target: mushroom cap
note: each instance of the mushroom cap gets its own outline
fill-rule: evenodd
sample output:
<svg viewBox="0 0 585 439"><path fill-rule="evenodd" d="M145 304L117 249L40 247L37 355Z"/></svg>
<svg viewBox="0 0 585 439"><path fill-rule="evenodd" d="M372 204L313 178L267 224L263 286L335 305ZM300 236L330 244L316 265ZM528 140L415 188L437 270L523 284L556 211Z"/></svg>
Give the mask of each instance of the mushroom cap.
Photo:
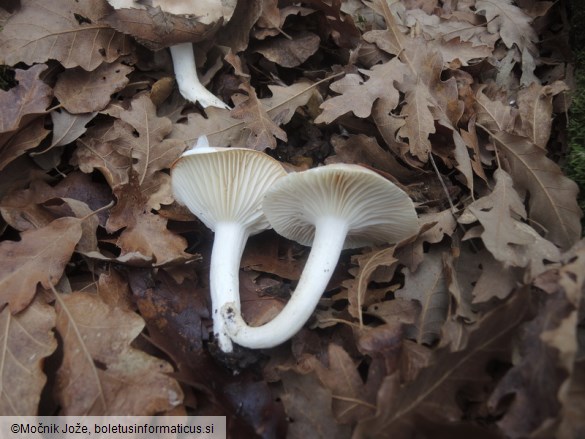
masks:
<svg viewBox="0 0 585 439"><path fill-rule="evenodd" d="M215 22L222 18L226 21L230 19L233 14L237 0L152 0L151 4L154 8L159 7L164 12L176 15L191 15L197 17L197 21L204 24L210 24ZM145 9L144 5L141 4L135 0L107 0L110 5L115 9L131 8L134 9Z"/></svg>
<svg viewBox="0 0 585 439"><path fill-rule="evenodd" d="M209 228L214 231L217 222L241 222L251 235L271 228L261 209L261 203L266 190L287 173L281 164L263 152L241 148L216 148L204 146L192 149L184 153L173 165L171 171L172 188L176 200L185 206Z"/></svg>
<svg viewBox="0 0 585 439"><path fill-rule="evenodd" d="M315 234L315 225L319 217L332 216L344 218L348 223L348 233L343 248L353 248L399 241L416 233L419 229L418 220L413 202L405 192L394 184L374 172L358 165L340 164L333 164L289 175L277 181L266 194L263 203L264 212L274 230L285 237L296 241L304 245L311 245Z"/></svg>

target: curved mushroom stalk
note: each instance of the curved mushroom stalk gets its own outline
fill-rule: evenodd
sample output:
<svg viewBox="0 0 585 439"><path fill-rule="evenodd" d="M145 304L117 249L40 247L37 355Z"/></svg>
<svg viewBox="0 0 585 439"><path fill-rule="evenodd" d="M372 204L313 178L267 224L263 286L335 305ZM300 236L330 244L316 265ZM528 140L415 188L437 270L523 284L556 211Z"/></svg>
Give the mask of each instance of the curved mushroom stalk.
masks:
<svg viewBox="0 0 585 439"><path fill-rule="evenodd" d="M282 343L296 334L311 316L333 273L341 252L345 248L352 248L398 241L418 232L418 222L412 201L401 189L372 171L353 165L329 165L281 178L267 193L263 203L264 213L275 231L304 245L312 245L312 249L296 289L282 311L271 321L259 327L247 326L240 313L239 302L233 301L221 309L229 335L234 342L247 348L270 348Z"/></svg>
<svg viewBox="0 0 585 439"><path fill-rule="evenodd" d="M259 327L251 327L247 325L241 315L239 301L231 301L222 308L222 313L228 333L233 342L245 347L258 349L274 347L286 341L297 333L311 316L328 284L334 271L343 248L349 224L343 219L332 217L327 217L320 220L316 226L316 231L312 249L296 288L286 305L274 319Z"/></svg>
<svg viewBox="0 0 585 439"><path fill-rule="evenodd" d="M229 302L239 313L239 276L240 260L248 237L271 228L261 209L261 201L267 189L273 185L276 180L284 176L286 172L280 163L263 153L255 150L230 148L215 148L208 145L206 137L198 140L196 147L184 153L172 167L171 172L173 192L177 201L183 204L209 228L215 232L210 264L210 292L212 304L213 332L220 349L225 352L231 352L233 347L220 312L225 303Z"/></svg>
<svg viewBox="0 0 585 439"><path fill-rule="evenodd" d="M175 75L178 87L180 92L185 99L194 102L199 102L201 106L205 108L211 106L227 109L230 107L210 92L201 84L197 74L192 44L190 43L182 43L170 47Z"/></svg>

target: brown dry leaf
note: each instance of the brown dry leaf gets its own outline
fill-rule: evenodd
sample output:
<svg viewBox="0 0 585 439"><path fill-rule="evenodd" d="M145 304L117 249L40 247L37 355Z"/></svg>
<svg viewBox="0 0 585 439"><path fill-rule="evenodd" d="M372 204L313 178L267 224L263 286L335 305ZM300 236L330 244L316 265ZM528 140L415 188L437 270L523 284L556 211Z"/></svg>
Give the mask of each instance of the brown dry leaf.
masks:
<svg viewBox="0 0 585 439"><path fill-rule="evenodd" d="M46 138L50 131L44 128L44 120L41 118L37 118L12 135L5 136L0 134L1 141L8 140L2 146L0 150L0 170L3 170L8 164L22 155L26 151L36 147Z"/></svg>
<svg viewBox="0 0 585 439"><path fill-rule="evenodd" d="M3 198L0 203L0 211L4 220L12 227L19 231L34 230L39 229L47 225L57 218L55 214L47 210L43 203L50 199L58 196L53 188L41 180L33 180L30 184L28 188L19 190L12 191Z"/></svg>
<svg viewBox="0 0 585 439"><path fill-rule="evenodd" d="M404 81L398 84L398 89L406 94L406 105L401 111L401 115L405 117L405 125L399 129L398 135L408 139L410 153L422 162L426 162L428 153L431 149L429 136L436 132L435 121L452 131L453 139L455 146L455 155L458 167L466 178L468 186L472 188L472 175L469 155L463 141L455 128L463 113L463 104L459 99L457 82L454 77L444 81L441 77L443 68L443 60L441 54L427 45L420 39L414 39L408 41L409 56L406 63L409 67L409 72L405 73ZM448 163L449 159L444 156L443 160ZM435 147L436 153L441 152Z"/></svg>
<svg viewBox="0 0 585 439"><path fill-rule="evenodd" d="M351 429L347 426L336 423L332 413L332 396L330 391L324 388L313 373L303 375L290 371L280 373L284 388L281 398L288 416L293 421L289 425L287 435L288 439L304 439L308 438L323 439L338 438L343 439L351 437Z"/></svg>
<svg viewBox="0 0 585 439"><path fill-rule="evenodd" d="M260 40L269 35L276 35L282 31L281 27L284 21L285 17L281 17L281 11L278 7L278 0L262 0L262 10L261 15L254 26L263 30L254 31L256 38Z"/></svg>
<svg viewBox="0 0 585 439"><path fill-rule="evenodd" d="M286 303L287 294L281 291L282 282L266 277L260 277L256 272L248 272L240 273L239 279L240 283L240 296L242 313L247 323L251 326L260 326L270 321L280 313Z"/></svg>
<svg viewBox="0 0 585 439"><path fill-rule="evenodd" d="M292 40L285 37L276 37L262 42L255 47L255 51L261 54L269 60L281 66L290 68L298 66L304 62L318 50L320 43L320 37L312 32L304 31L297 34L292 34Z"/></svg>
<svg viewBox="0 0 585 439"><path fill-rule="evenodd" d="M458 274L463 271L459 264L461 262L460 249L457 248L443 254L443 261L447 287L453 299L450 313L453 319L458 322L470 323L476 320L476 316L471 307L473 298L472 294L472 290L460 281Z"/></svg>
<svg viewBox="0 0 585 439"><path fill-rule="evenodd" d="M218 34L218 42L222 45L230 47L233 53L237 53L247 48L251 29L260 17L262 13L263 4L262 0L250 0L246 1L238 1L232 16L228 22Z"/></svg>
<svg viewBox="0 0 585 439"><path fill-rule="evenodd" d="M0 412L4 416L37 416L41 393L45 385L47 378L43 372L44 359L53 353L57 347L57 342L52 331L56 317L54 309L37 299L21 313L13 316L7 307L0 314L0 364Z"/></svg>
<svg viewBox="0 0 585 439"><path fill-rule="evenodd" d="M383 267L390 272L389 278L391 279L398 261L394 256L395 250L395 245L388 248L366 254L358 257L359 270L355 276L355 281L351 283L348 292L348 297L349 305L348 310L353 317L357 317L363 325L362 312L363 305L367 302L365 297L367 293L368 285L375 271Z"/></svg>
<svg viewBox="0 0 585 439"><path fill-rule="evenodd" d="M458 397L468 384L472 389L479 385L488 385L494 379L486 373L486 364L490 361L509 359L511 336L517 328L526 318L528 311L526 304L529 299L528 287L516 291L512 300L494 309L474 325L465 349L453 353L447 348L438 349L432 356L428 367L422 369L413 381L402 384L398 373L386 377L378 393L377 412L374 417L359 422L354 432L353 438L384 437L388 432L392 432L392 439L405 439L413 437L413 432L417 430L417 421L424 418L433 419L436 423L435 431L462 421L461 407L458 401Z"/></svg>
<svg viewBox="0 0 585 439"><path fill-rule="evenodd" d="M522 193L529 193L528 217L545 228L546 238L562 248L567 249L581 237L581 227L580 220L582 213L577 202L578 187L575 182L564 175L559 166L547 157L544 151L522 137L503 132L495 133L489 132L499 151L505 155L506 159L507 170L513 179L515 187Z"/></svg>
<svg viewBox="0 0 585 439"><path fill-rule="evenodd" d="M206 362L203 346L204 340L209 340L209 334L205 322L210 320L210 300L208 291L200 287L193 281L186 279L179 284L162 268L154 277L150 270L133 271L129 277L131 290L141 314L145 320L149 333L155 337L160 348L169 353L180 370L184 365L202 362ZM205 386L211 385L212 381L210 377L221 372L218 370L200 370L202 376L193 377Z"/></svg>
<svg viewBox="0 0 585 439"><path fill-rule="evenodd" d="M121 273L115 270L112 267L109 272L100 274L97 285L97 293L100 299L111 307L114 308L120 308L126 310L132 310L133 306L128 282Z"/></svg>
<svg viewBox="0 0 585 439"><path fill-rule="evenodd" d="M175 124L170 138L185 140L189 145L194 144L197 138L203 135L207 136L211 145L217 145L237 147L245 147L249 139L249 130L246 130L246 121L239 120L231 117L229 110L210 107L206 109L207 119L198 114L189 114L187 124ZM306 105L316 92L315 88L316 84L312 84L306 81L300 81L290 86L268 86L274 95L269 98L261 99L264 110L272 120L285 124L289 122L299 107Z"/></svg>
<svg viewBox="0 0 585 439"><path fill-rule="evenodd" d="M563 265L554 273L558 280L555 291L546 295L536 317L524 325L519 347L522 357L506 374L495 389L488 402L493 411L497 412L502 401L507 399L505 415L497 422L510 438L528 437L535 431L546 431L557 417L561 408L561 402L571 378L578 349L578 312L585 285L585 245L582 241L563 256ZM543 277L549 274L544 272Z"/></svg>
<svg viewBox="0 0 585 439"><path fill-rule="evenodd" d="M519 90L517 100L519 109L520 119L522 123L522 134L539 147L545 149L550 137L553 117L553 97L558 94L568 90L568 86L563 82L557 81L550 85L542 86L534 82L528 87Z"/></svg>
<svg viewBox="0 0 585 439"><path fill-rule="evenodd" d="M451 210L447 209L440 212L419 215L419 222L421 225L421 232L417 238L411 243L405 245L396 251L396 256L402 264L406 265L411 271L416 271L418 266L424 260L424 243L428 243L435 244L441 242L444 238L453 234L457 225L456 218Z"/></svg>
<svg viewBox="0 0 585 439"><path fill-rule="evenodd" d="M237 104L231 112L233 118L246 121L244 129L249 132L245 143L248 148L262 151L269 148L273 150L276 146L275 137L286 142L287 138L286 132L279 127L280 119L280 114L275 115L273 120L257 97L255 91L251 85L244 83L239 87L247 93L248 97Z"/></svg>
<svg viewBox="0 0 585 439"><path fill-rule="evenodd" d="M424 162L428 161L428 155L432 147L429 139L429 135L435 132L434 118L429 108L433 105L433 100L427 88L419 82L413 87L406 92L406 104L404 108L404 113L406 116L406 124L399 129L398 135L408 139L411 153L420 160Z"/></svg>
<svg viewBox="0 0 585 439"><path fill-rule="evenodd" d="M334 148L336 155L330 156L325 160L326 164L333 163L345 163L365 165L386 172L399 181L405 181L416 180L418 173L416 170L411 170L400 164L396 158L390 153L382 148L374 137L370 137L362 134L351 135L346 138L336 135L331 138L331 142Z"/></svg>
<svg viewBox="0 0 585 439"><path fill-rule="evenodd" d="M182 43L195 43L211 38L221 26L222 19L212 25L203 24L195 18L176 15L162 11L160 7L153 8L147 5L146 9L129 8L117 9L107 16L103 18L103 22L108 24L119 32L133 36L140 43L154 51Z"/></svg>
<svg viewBox="0 0 585 439"><path fill-rule="evenodd" d="M117 204L112 210L105 229L110 233L125 228L117 240L116 245L122 250L121 257L128 255L142 255L144 260L149 260L157 265L161 265L173 262L184 261L191 258L184 251L187 246L186 240L180 236L169 231L166 226L168 220L151 212L148 204L148 198L142 193L136 172L131 171L128 183L117 186L113 189L117 199Z"/></svg>
<svg viewBox="0 0 585 439"><path fill-rule="evenodd" d="M456 264L456 273L460 287L464 290L467 290L473 296L472 303L474 305L484 304L495 299L502 300L506 299L516 286L522 282L522 270L514 267L507 267L501 262L495 259L487 250L483 249L478 252L473 252L469 249L463 246L460 250L460 254Z"/></svg>
<svg viewBox="0 0 585 439"><path fill-rule="evenodd" d="M111 95L121 90L128 84L129 80L126 76L134 69L118 61L110 64L104 62L94 70L88 72L79 67L67 70L60 74L55 85L54 91L55 95L59 100L63 107L70 113L76 114L81 113L90 113L102 110L109 104Z"/></svg>
<svg viewBox="0 0 585 439"><path fill-rule="evenodd" d="M8 163L20 155L26 150L37 146L48 133L43 127L42 121L31 124L35 118L45 113L52 99L52 89L38 77L48 68L43 64L38 64L26 70L15 69L15 79L19 84L7 91L0 90L0 106L3 110L0 115L0 169L4 168ZM18 134L18 129L27 128Z"/></svg>
<svg viewBox="0 0 585 439"><path fill-rule="evenodd" d="M369 306L366 313L377 317L386 323L393 325L397 323L401 323L407 325L414 325L416 322L420 314L421 308L420 304L416 301L392 300L387 300L375 303Z"/></svg>
<svg viewBox="0 0 585 439"><path fill-rule="evenodd" d="M56 284L61 277L82 234L81 221L76 218L66 217L57 219L46 226L35 230L26 231L21 234L21 240L17 242L11 241L4 241L0 243L0 251L1 259L5 261L0 268L0 306L8 303L11 312L16 313L26 308L33 298L39 283L47 289Z"/></svg>
<svg viewBox="0 0 585 439"><path fill-rule="evenodd" d="M518 110L511 105L507 105L497 100L492 100L483 92L484 86L481 86L477 92L475 98L475 108L477 115L477 124L485 127L490 130L495 132L500 131L505 131L512 132L518 116Z"/></svg>
<svg viewBox="0 0 585 439"><path fill-rule="evenodd" d="M375 407L365 393L366 389L358 371L356 363L342 347L334 343L330 343L327 351L328 365L323 365L314 355L302 361L310 370L314 370L324 387L330 391L333 399L332 404L333 413L339 423L349 424L374 414Z"/></svg>
<svg viewBox="0 0 585 439"><path fill-rule="evenodd" d="M263 273L270 273L285 279L294 280L298 280L302 272L304 265L304 260L300 260L292 254L292 243L276 236L268 236L264 233L256 237L251 237L246 245L245 250L240 263L240 267L245 270L252 270Z"/></svg>
<svg viewBox="0 0 585 439"><path fill-rule="evenodd" d="M460 66L466 66L475 64L478 61L490 57L493 51L493 47L486 45L475 45L470 42L464 42L455 37L447 41L440 40L438 41L433 41L432 47L440 53L445 63L452 67L456 68Z"/></svg>
<svg viewBox="0 0 585 439"><path fill-rule="evenodd" d="M70 294L56 293L57 329L63 341L63 360L57 375L56 394L64 415L152 415L170 410L181 403L183 395L178 383L167 375L174 371L170 364L134 348L130 345L144 328L144 321L135 313L117 308L112 308L97 297L88 293L75 292Z"/></svg>
<svg viewBox="0 0 585 439"><path fill-rule="evenodd" d="M22 0L20 9L8 21L0 34L0 64L12 65L22 62L28 64L41 63L51 59L57 59L65 68L81 67L90 72L104 62L111 63L121 56L129 53L130 47L127 37L112 29L108 25L91 21L92 9L96 8L96 2L71 2L67 0L53 0L49 2L41 0Z"/></svg>
<svg viewBox="0 0 585 439"><path fill-rule="evenodd" d="M158 200L151 201L151 208L162 202L169 205L172 201L169 184L164 184L165 177L158 175L160 170L168 168L184 149L185 144L177 139L165 139L172 129L172 122L167 118L157 116L155 107L147 95L140 95L131 102L131 109L121 111L117 120L113 123L104 123L91 128L84 137L79 140L80 146L75 152L72 163L78 165L82 171L88 173L96 169L101 171L112 188L128 182L128 174L130 166L138 173L139 183L144 193L150 196L155 192L164 189L163 193L158 195Z"/></svg>
<svg viewBox="0 0 585 439"><path fill-rule="evenodd" d="M117 147L124 151L125 155L136 160L132 167L139 175L140 186L157 171L167 168L178 158L184 148L184 144L178 140L164 139L172 132L172 122L167 118L157 116L155 106L147 95L140 95L132 101L130 110L120 112L120 119L128 124L124 129L123 143ZM138 134L134 133L133 128Z"/></svg>
<svg viewBox="0 0 585 439"><path fill-rule="evenodd" d="M389 54L397 56L403 51L405 43L405 36L399 27L397 21L389 7L388 3L380 0L375 0L369 3L366 3L369 7L383 16L386 26L386 30L374 30L364 33L363 37L365 41L376 44L381 49Z"/></svg>
<svg viewBox="0 0 585 439"><path fill-rule="evenodd" d="M507 47L512 48L515 44L519 47L521 51L525 48L529 49L532 53L538 53L534 43L539 40L537 34L531 24L532 19L519 7L512 4L512 0L477 0L475 7L476 13L486 16L487 28L490 33L499 33L502 40Z"/></svg>
<svg viewBox="0 0 585 439"><path fill-rule="evenodd" d="M73 142L87 131L86 125L96 116L96 113L73 115L66 111L52 111L51 116L53 124L53 137L50 147L39 153L45 152L49 149L58 146L64 146Z"/></svg>
<svg viewBox="0 0 585 439"><path fill-rule="evenodd" d="M123 124L109 121L105 122L100 122L89 128L84 136L78 139L78 146L75 150L72 157L71 164L78 167L83 172L88 174L92 172L96 169L102 173L110 187L114 187L128 182L128 170L132 163L131 158L126 155L128 151L118 148L118 144L122 144L126 132Z"/></svg>
<svg viewBox="0 0 585 439"><path fill-rule="evenodd" d="M360 73L369 77L365 82L359 74L348 74L343 78L331 84L330 88L339 95L325 101L320 107L324 111L315 119L315 123L324 123L329 124L342 115L351 111L358 117L363 118L368 117L371 113L374 102L378 100L383 110L389 113L398 105L399 93L393 84L394 81L401 82L406 70L404 64L395 58L385 64L374 66L371 70L359 69Z"/></svg>
<svg viewBox="0 0 585 439"><path fill-rule="evenodd" d="M449 309L449 294L442 252L439 247L434 247L425 257L414 273L407 269L404 270L404 287L396 291L395 295L398 300L414 300L421 304L420 312L414 326L405 330L406 336L424 344L432 344L440 338L441 328L447 316Z"/></svg>
<svg viewBox="0 0 585 439"><path fill-rule="evenodd" d="M484 244L497 261L503 262L505 266L526 267L530 268L529 276L535 276L545 271L544 261L554 262L559 260L560 254L557 248L550 242L541 237L527 224L520 221L526 218L526 212L522 200L514 189L512 178L503 169L497 169L494 174L496 184L492 193L481 198L470 204L467 209L481 224L483 228L481 235Z"/></svg>
<svg viewBox="0 0 585 439"><path fill-rule="evenodd" d="M585 271L583 267L585 259L585 240L580 240L564 257L564 264L559 273L559 286L564 292L568 300L578 312L577 320L577 326L571 324L569 319L564 320L570 325L563 325L556 331L542 334L543 341L553 348L558 349L560 362L565 369L571 372L559 390L558 397L562 405L560 416L561 420L557 435L561 439L570 439L582 436L585 431L585 423L582 414L585 407L585 366L583 351L583 346L579 341L581 336L580 332L582 327L584 316L583 309L585 277Z"/></svg>

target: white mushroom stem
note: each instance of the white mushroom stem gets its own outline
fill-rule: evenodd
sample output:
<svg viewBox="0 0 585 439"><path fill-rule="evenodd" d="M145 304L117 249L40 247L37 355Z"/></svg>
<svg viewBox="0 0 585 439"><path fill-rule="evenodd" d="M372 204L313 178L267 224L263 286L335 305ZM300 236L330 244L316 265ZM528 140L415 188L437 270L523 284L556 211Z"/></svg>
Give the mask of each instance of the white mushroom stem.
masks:
<svg viewBox="0 0 585 439"><path fill-rule="evenodd" d="M311 251L296 289L282 311L271 321L261 326L255 327L248 326L241 316L239 304L236 300L227 304L221 309L229 335L234 342L242 346L250 348L270 348L285 342L299 331L313 313L334 271L340 256L348 230L348 222L344 219L334 216L327 216L317 220L315 224L315 234Z"/></svg>
<svg viewBox="0 0 585 439"><path fill-rule="evenodd" d="M213 331L220 349L224 352L231 352L233 348L232 341L228 335L224 320L220 314L223 306L228 303L234 310L240 310L239 289L239 271L241 257L249 235L248 231L242 224L235 222L218 222L215 227L215 235L210 264L210 291L212 303Z"/></svg>
<svg viewBox="0 0 585 439"><path fill-rule="evenodd" d="M197 74L193 48L191 43L182 43L170 47L176 80L180 91L183 97L193 102L199 102L204 108L211 106L228 109L230 108L222 101L206 89L200 82Z"/></svg>

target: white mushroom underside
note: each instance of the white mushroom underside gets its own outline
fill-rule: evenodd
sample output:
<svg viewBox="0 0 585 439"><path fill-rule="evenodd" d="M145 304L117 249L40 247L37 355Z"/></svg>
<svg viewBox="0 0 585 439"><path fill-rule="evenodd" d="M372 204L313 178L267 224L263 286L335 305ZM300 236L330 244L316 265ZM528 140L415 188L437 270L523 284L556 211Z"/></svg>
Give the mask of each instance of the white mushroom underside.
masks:
<svg viewBox="0 0 585 439"><path fill-rule="evenodd" d="M263 208L271 225L279 234L305 245L312 245L315 231L314 226L317 218L329 215L334 215L347 219L350 228L343 248L355 248L364 246L398 241L417 232L418 228L414 206L410 198L399 188L382 177L359 166L347 165L329 165L324 167L288 176L275 184L265 198Z"/></svg>
<svg viewBox="0 0 585 439"><path fill-rule="evenodd" d="M286 174L281 165L261 152L241 149L227 149L217 152L188 155L180 159L173 169L172 176L173 191L178 201L188 207L208 228L215 230L215 223L237 221L249 229L250 236L270 227L261 209L261 202L266 189L272 186L275 181Z"/></svg>

